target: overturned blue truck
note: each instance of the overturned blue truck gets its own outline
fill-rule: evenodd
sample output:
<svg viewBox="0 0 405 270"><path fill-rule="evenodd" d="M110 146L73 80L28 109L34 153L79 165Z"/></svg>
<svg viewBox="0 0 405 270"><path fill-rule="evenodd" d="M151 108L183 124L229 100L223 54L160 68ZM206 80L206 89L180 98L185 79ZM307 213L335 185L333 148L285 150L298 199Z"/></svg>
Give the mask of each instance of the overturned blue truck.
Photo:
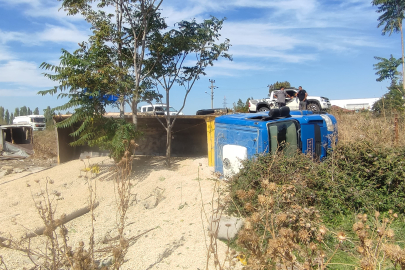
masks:
<svg viewBox="0 0 405 270"><path fill-rule="evenodd" d="M334 116L325 112L299 111L290 111L289 107L283 107L280 109L274 109L267 112L251 114L252 113L227 115L222 116L215 118L215 171L221 173L226 178L230 177L240 170L242 160L253 158L256 154L282 152L287 155L295 154L298 151L310 155L315 159L320 160L327 156L328 150L337 138L337 122Z"/></svg>

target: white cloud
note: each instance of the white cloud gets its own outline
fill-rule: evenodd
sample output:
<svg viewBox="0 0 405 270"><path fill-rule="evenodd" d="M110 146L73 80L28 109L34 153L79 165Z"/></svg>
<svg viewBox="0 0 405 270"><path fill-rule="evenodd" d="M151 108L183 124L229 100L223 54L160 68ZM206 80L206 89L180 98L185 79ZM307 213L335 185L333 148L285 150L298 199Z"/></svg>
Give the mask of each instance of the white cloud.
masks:
<svg viewBox="0 0 405 270"><path fill-rule="evenodd" d="M62 43L67 42L76 43L88 40L89 35L87 32L79 30L74 26L72 25L69 27L63 27L54 25L46 24L44 30L35 33L19 32L8 32L0 30L0 44L6 44L10 42L17 41L22 43L26 45L33 46L44 45L44 42L49 42Z"/></svg>
<svg viewBox="0 0 405 270"><path fill-rule="evenodd" d="M8 5L14 5L23 4L27 4L31 6L39 6L41 4L41 0L0 0L0 3L4 3Z"/></svg>
<svg viewBox="0 0 405 270"><path fill-rule="evenodd" d="M39 33L35 35L38 39L40 42L48 41L60 43L65 42L73 42L75 43L84 41L88 40L88 34L75 28L69 28L52 25L47 25L46 29L42 32Z"/></svg>
<svg viewBox="0 0 405 270"><path fill-rule="evenodd" d="M217 69L236 70L242 70L240 71L249 70L261 70L266 69L266 67L262 65L256 65L248 62L236 61L223 60L219 60L219 61L214 62L214 68Z"/></svg>
<svg viewBox="0 0 405 270"><path fill-rule="evenodd" d="M8 47L0 45L0 62L2 61L11 60L15 58L15 55L11 52L10 52Z"/></svg>
<svg viewBox="0 0 405 270"><path fill-rule="evenodd" d="M21 32L17 32L13 31L12 32L2 31L0 28L0 42L1 44L5 44L12 41L19 41L25 43L27 39L27 35L25 33Z"/></svg>
<svg viewBox="0 0 405 270"><path fill-rule="evenodd" d="M29 86L37 88L46 88L53 87L56 83L44 77L41 73L41 71L36 63L24 61L12 60L4 64L0 64L0 83L10 83L14 84L18 86Z"/></svg>

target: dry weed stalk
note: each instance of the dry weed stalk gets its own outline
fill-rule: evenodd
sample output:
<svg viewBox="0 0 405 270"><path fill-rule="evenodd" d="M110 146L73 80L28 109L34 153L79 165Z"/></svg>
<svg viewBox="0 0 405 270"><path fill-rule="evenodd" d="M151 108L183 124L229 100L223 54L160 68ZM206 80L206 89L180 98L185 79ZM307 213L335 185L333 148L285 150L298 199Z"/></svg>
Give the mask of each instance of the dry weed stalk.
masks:
<svg viewBox="0 0 405 270"><path fill-rule="evenodd" d="M321 225L320 212L313 207L303 207L297 204L296 199L296 188L292 185L279 185L264 178L261 183L264 193L257 196L258 203L255 207L251 202L254 198L256 194L255 190L238 190L237 195L240 200L245 202L244 207L249 215L245 221L245 226L239 233L237 243L248 251L248 269L325 269L345 238L343 233L338 234L339 243L334 249L332 256L328 258L326 254L324 239L327 233L326 227Z"/></svg>
<svg viewBox="0 0 405 270"><path fill-rule="evenodd" d="M120 269L120 268L124 262L124 259L130 245L130 241L135 239L129 239L125 237L124 232L126 224L126 214L128 210L130 205L131 195L131 178L133 157L131 154L131 149L135 148L136 144L134 140L129 141L127 140L122 141L127 147L123 157L116 165L116 178L114 184L116 196L117 208L117 217L118 239L118 244L113 247L112 250L114 261L111 269Z"/></svg>
<svg viewBox="0 0 405 270"><path fill-rule="evenodd" d="M356 234L359 240L356 248L358 253L360 254L360 265L361 269L368 270L381 269L387 265L387 259L391 261L395 268L400 267L401 269L405 269L405 250L400 248L394 241L394 231L389 227L398 216L397 214L390 210L387 217L381 217L380 213L376 211L373 218L368 217L367 214L361 214L357 215L357 221L353 226L353 230Z"/></svg>
<svg viewBox="0 0 405 270"><path fill-rule="evenodd" d="M24 253L30 260L35 267L31 269L95 269L94 259L91 252L85 250L83 242L81 242L79 247L74 250L68 243L68 231L64 224L65 224L66 215L64 214L59 218L55 218L58 198L62 195L56 191L49 193L50 186L55 182L51 179L46 177L45 183L44 187L39 179L34 182L38 185L39 192L34 194L30 184L27 184L31 191L31 195L38 213L44 225L43 230L32 232L20 240L16 240L11 237L5 241L1 241L1 247L16 250ZM38 236L43 233L44 237L37 240L33 245L32 237Z"/></svg>

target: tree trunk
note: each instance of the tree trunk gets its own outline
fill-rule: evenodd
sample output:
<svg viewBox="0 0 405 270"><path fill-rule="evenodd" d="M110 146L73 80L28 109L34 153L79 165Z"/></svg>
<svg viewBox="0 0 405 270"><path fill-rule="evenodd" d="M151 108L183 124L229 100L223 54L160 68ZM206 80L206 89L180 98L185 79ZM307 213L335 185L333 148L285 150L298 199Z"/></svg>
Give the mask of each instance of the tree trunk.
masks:
<svg viewBox="0 0 405 270"><path fill-rule="evenodd" d="M402 59L402 72L403 82L403 86L402 93L404 97L405 95L405 70L404 53L404 44L403 33L402 22L400 23L401 39L401 43Z"/></svg>
<svg viewBox="0 0 405 270"><path fill-rule="evenodd" d="M125 112L124 110L125 104L123 98L122 98L120 102L120 118L124 119Z"/></svg>
<svg viewBox="0 0 405 270"><path fill-rule="evenodd" d="M172 127L169 110L170 103L169 105L170 99L170 92L166 86L166 113L165 117L166 119L166 123L167 129L166 127L167 134L166 153L166 163L167 167L170 167L171 166L170 162L171 154L171 149L172 131Z"/></svg>
<svg viewBox="0 0 405 270"><path fill-rule="evenodd" d="M132 106L131 105L132 113L132 121L135 126L136 129L137 127L137 107L138 103L136 99L135 100L135 96L132 100L131 104Z"/></svg>
<svg viewBox="0 0 405 270"><path fill-rule="evenodd" d="M172 132L172 127L173 126L169 125L166 130L167 132L167 136L166 153L166 163L167 167L170 167L171 165L170 161L171 157L171 150Z"/></svg>

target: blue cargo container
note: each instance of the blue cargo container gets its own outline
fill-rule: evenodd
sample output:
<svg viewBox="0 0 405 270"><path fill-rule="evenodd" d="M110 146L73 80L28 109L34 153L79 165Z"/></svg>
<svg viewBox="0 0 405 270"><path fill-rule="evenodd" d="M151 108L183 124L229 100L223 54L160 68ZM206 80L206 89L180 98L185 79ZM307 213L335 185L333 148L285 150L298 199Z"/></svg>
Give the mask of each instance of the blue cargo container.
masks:
<svg viewBox="0 0 405 270"><path fill-rule="evenodd" d="M228 177L239 171L241 164L241 160L254 157L256 154L267 153L274 153L278 150L283 152L288 155L292 154L299 150L303 153L309 154L320 160L327 156L327 149L331 147L332 139L337 140L337 123L335 118L332 114L322 113L317 114L310 111L289 111L289 107L284 107L280 110L276 109L269 112L257 113L226 115L215 118L215 170Z"/></svg>

